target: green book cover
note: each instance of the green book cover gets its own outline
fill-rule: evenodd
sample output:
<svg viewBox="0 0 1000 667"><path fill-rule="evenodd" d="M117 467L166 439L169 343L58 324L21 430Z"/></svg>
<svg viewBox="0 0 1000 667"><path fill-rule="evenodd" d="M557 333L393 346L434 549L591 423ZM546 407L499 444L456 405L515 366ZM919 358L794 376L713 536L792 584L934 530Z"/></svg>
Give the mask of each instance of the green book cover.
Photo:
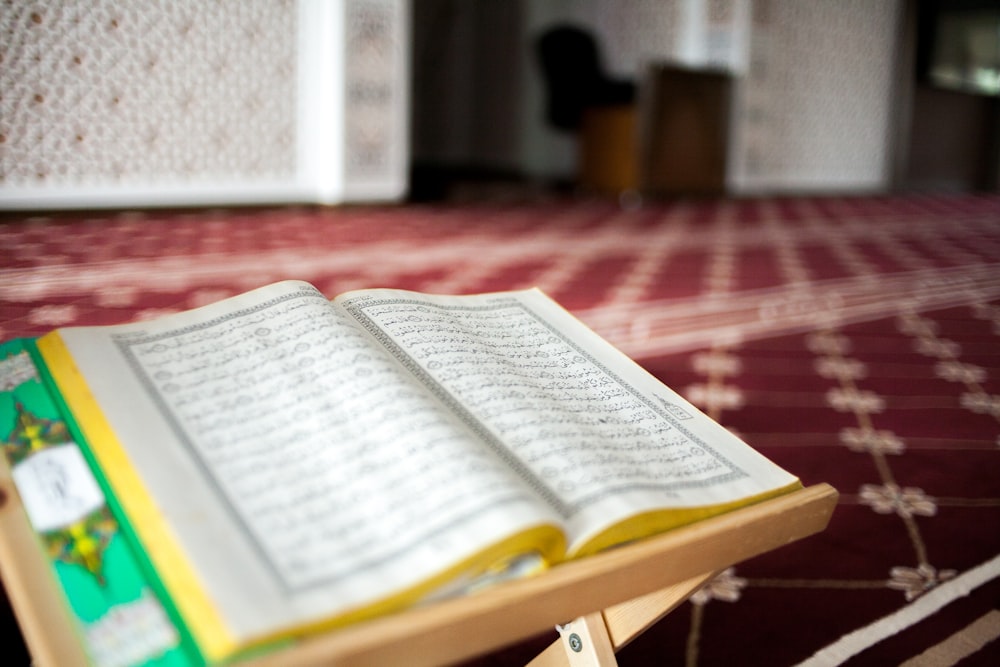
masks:
<svg viewBox="0 0 1000 667"><path fill-rule="evenodd" d="M98 667L129 667L141 665L160 667L187 667L202 663L196 652L185 648L186 643L151 586L102 489L74 437L75 427L46 386L44 369L32 354L33 344L31 340L16 340L0 345L0 434L3 438L3 453L32 525L37 532L80 631L90 661Z"/></svg>

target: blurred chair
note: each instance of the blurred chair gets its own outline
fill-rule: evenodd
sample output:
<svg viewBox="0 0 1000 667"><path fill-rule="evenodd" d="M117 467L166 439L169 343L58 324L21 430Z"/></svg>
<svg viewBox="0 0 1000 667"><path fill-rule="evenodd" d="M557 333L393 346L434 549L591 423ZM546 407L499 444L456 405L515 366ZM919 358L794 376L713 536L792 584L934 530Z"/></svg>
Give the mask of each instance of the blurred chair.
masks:
<svg viewBox="0 0 1000 667"><path fill-rule="evenodd" d="M610 78L604 70L597 41L589 31L574 26L564 25L546 30L537 40L536 49L547 91L547 120L554 127L577 134L579 143L579 184L586 189L617 194L636 189L638 185L638 172L636 142L636 88L633 82Z"/></svg>

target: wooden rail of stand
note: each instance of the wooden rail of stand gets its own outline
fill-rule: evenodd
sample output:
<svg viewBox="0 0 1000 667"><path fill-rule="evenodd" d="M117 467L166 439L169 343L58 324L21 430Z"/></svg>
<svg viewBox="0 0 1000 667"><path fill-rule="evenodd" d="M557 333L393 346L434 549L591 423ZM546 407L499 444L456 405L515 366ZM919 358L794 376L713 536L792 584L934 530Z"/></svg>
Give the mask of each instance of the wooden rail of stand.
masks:
<svg viewBox="0 0 1000 667"><path fill-rule="evenodd" d="M613 650L620 648L686 598L716 571L825 529L837 500L837 491L824 483L622 547L558 566L536 577L514 581L468 596L434 603L300 641L294 645L240 664L258 667L280 667L328 664L374 666L401 664L413 666L455 663L536 635L558 624L589 615L589 622L601 620ZM65 667L87 664L72 618L69 614L38 539L32 530L8 475L0 483L4 503L0 507L0 572L37 666ZM567 665L564 651L549 648L534 665Z"/></svg>
<svg viewBox="0 0 1000 667"><path fill-rule="evenodd" d="M252 661L255 667L276 667L330 664L372 666L400 664L411 666L452 664L536 635L560 623L603 610L615 650L622 646L677 605L716 572L741 561L824 530L837 503L837 490L826 484L820 484L623 547L558 566L541 575L504 584L493 589L380 618L337 632L310 638L292 648Z"/></svg>

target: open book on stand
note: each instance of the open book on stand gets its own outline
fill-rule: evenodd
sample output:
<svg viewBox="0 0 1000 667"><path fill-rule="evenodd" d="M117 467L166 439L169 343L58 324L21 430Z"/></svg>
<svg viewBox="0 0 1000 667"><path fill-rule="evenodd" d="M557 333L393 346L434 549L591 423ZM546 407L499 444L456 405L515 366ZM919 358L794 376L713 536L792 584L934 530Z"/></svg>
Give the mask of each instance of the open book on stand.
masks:
<svg viewBox="0 0 1000 667"><path fill-rule="evenodd" d="M115 326L66 328L26 344L48 386L163 605L206 663L224 661L288 638L352 623L482 583L591 554L802 488L799 482L685 401L537 290L465 296L440 296L385 289L352 291L330 301L307 283L287 281L156 321ZM13 475L24 498L45 496L31 489L33 476Z"/></svg>

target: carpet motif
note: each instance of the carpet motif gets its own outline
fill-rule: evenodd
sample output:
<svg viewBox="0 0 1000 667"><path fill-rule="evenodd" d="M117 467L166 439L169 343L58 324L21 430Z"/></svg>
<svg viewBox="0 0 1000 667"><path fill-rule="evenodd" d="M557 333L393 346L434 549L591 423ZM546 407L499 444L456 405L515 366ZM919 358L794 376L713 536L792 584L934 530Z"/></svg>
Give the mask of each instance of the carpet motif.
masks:
<svg viewBox="0 0 1000 667"><path fill-rule="evenodd" d="M49 218L5 217L0 225L0 337L37 335L58 326L125 322L192 308L278 279L308 279L330 296L354 288L381 286L436 292L467 293L539 286L654 374L806 483L830 482L842 496L827 532L732 567L618 654L620 665L775 665L996 664L1000 651L1000 348L1000 196L894 197L829 197L662 203L625 211L603 202L581 200L328 209L296 208L224 211L66 214ZM536 640L475 660L475 666L521 664L556 636L554 630Z"/></svg>

